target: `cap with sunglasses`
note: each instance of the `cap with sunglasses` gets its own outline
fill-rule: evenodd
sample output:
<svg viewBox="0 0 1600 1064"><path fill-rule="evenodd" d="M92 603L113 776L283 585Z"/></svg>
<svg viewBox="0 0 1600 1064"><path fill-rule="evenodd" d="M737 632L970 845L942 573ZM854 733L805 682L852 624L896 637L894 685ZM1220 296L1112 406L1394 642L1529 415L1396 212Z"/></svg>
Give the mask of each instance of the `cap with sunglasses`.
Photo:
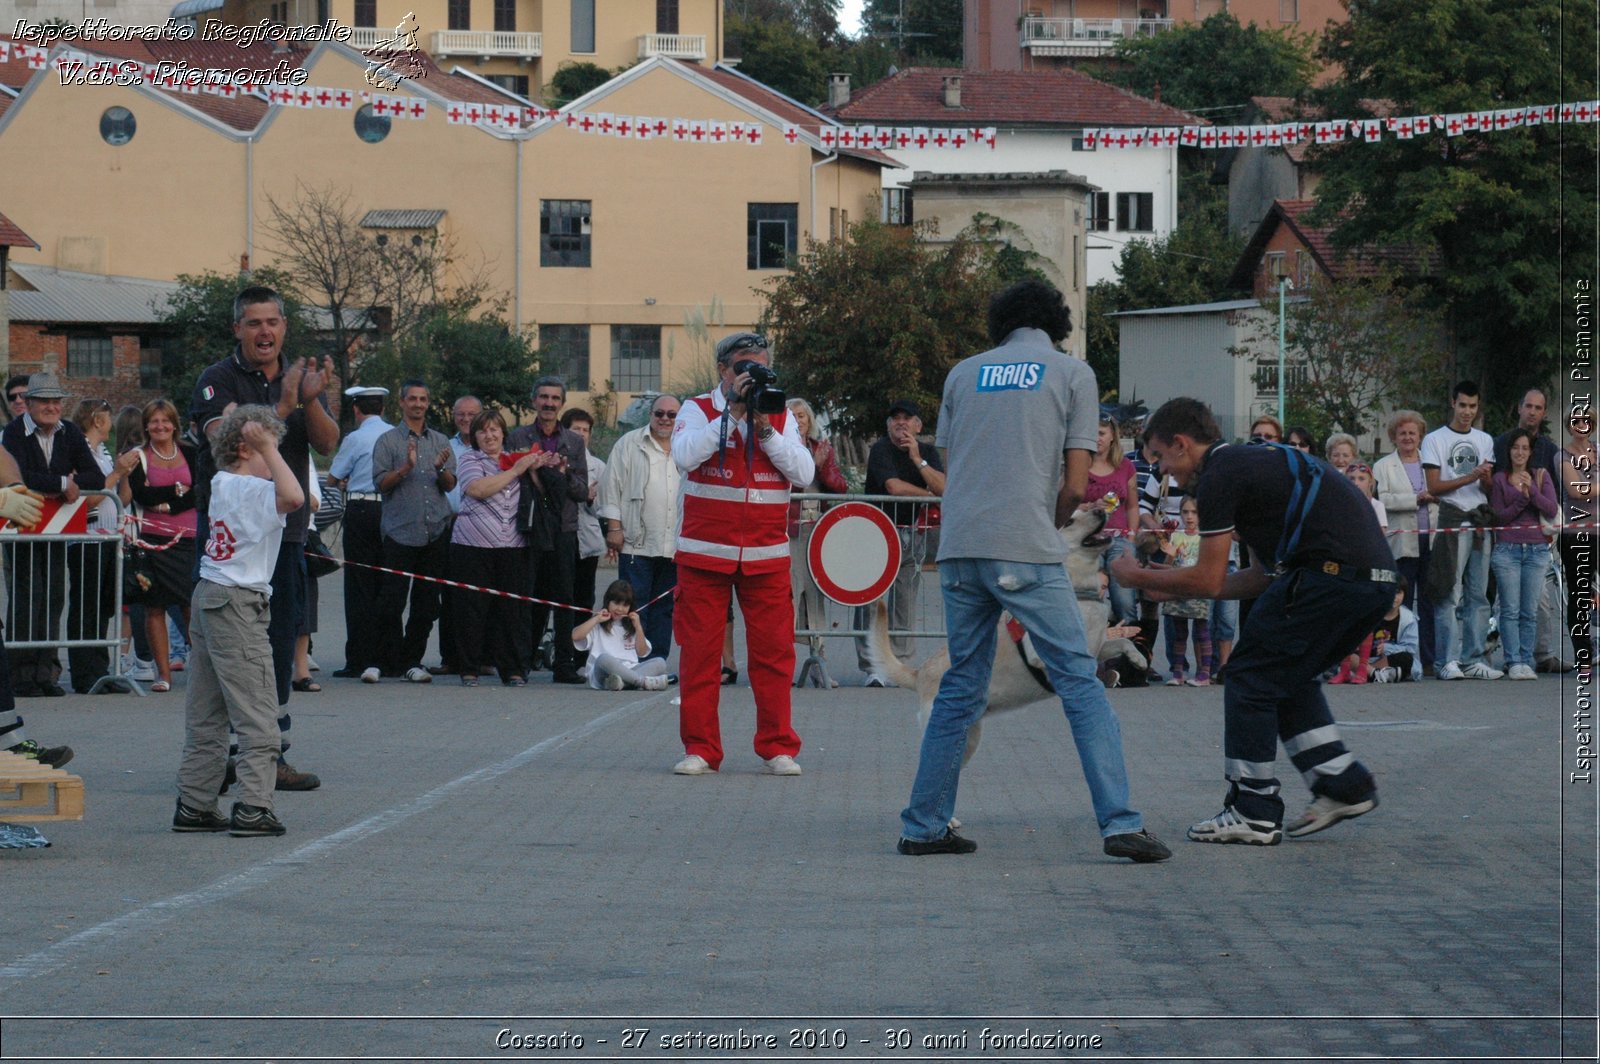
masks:
<svg viewBox="0 0 1600 1064"><path fill-rule="evenodd" d="M766 350L768 346L767 339L760 334L751 332L741 332L730 335L719 342L715 352L716 361L720 364L727 362L736 353L749 350Z"/></svg>

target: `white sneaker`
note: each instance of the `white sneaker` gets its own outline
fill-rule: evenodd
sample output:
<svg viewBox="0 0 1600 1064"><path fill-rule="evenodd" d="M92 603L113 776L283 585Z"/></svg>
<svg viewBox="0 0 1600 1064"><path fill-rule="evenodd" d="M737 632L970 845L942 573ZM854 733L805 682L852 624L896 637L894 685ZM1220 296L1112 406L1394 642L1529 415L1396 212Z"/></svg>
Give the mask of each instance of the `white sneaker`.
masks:
<svg viewBox="0 0 1600 1064"><path fill-rule="evenodd" d="M361 674L360 678L363 683L376 684L380 682L381 674L378 667L374 666L366 668Z"/></svg>
<svg viewBox="0 0 1600 1064"><path fill-rule="evenodd" d="M1467 678L1478 680L1496 680L1502 678L1505 674L1502 670L1495 669L1483 662L1477 662L1465 667L1462 674Z"/></svg>
<svg viewBox="0 0 1600 1064"><path fill-rule="evenodd" d="M877 672L869 674L864 686L871 688L887 688L895 687L899 686Z"/></svg>
<svg viewBox="0 0 1600 1064"><path fill-rule="evenodd" d="M1458 661L1450 661L1438 669L1436 678L1442 681L1451 681L1463 679L1465 674Z"/></svg>
<svg viewBox="0 0 1600 1064"><path fill-rule="evenodd" d="M664 675L644 676L641 681L642 689L649 691L663 691L667 689L668 685L668 678Z"/></svg>
<svg viewBox="0 0 1600 1064"><path fill-rule="evenodd" d="M703 757L691 754L686 756L675 765L673 769L674 774L694 776L710 773L714 771Z"/></svg>
<svg viewBox="0 0 1600 1064"><path fill-rule="evenodd" d="M419 684L431 683L432 676L425 667L418 666L413 666L406 671L404 678L409 682Z"/></svg>
<svg viewBox="0 0 1600 1064"><path fill-rule="evenodd" d="M1514 680L1538 680L1537 672L1529 665L1520 663L1511 665L1508 672L1509 679Z"/></svg>
<svg viewBox="0 0 1600 1064"><path fill-rule="evenodd" d="M1372 681L1379 684L1401 683L1401 674L1398 667L1390 666L1375 670L1372 674Z"/></svg>
<svg viewBox="0 0 1600 1064"><path fill-rule="evenodd" d="M797 776L802 774L802 770L793 757L788 755L779 755L765 761L765 771L769 774L781 776Z"/></svg>
<svg viewBox="0 0 1600 1064"><path fill-rule="evenodd" d="M314 672L321 671L321 666L314 658L308 655L307 659L309 671Z"/></svg>
<svg viewBox="0 0 1600 1064"><path fill-rule="evenodd" d="M624 686L624 681L619 675L613 674L608 674L603 681L602 685L606 690L615 692L623 690Z"/></svg>
<svg viewBox="0 0 1600 1064"><path fill-rule="evenodd" d="M1187 837L1193 841L1215 843L1233 843L1268 846L1279 844L1282 834L1280 827L1270 822L1249 820L1242 817L1230 806L1223 809L1212 818L1192 825L1187 831Z"/></svg>
<svg viewBox="0 0 1600 1064"><path fill-rule="evenodd" d="M153 681L158 677L153 662L140 659L135 656L131 656L123 661L123 675L132 680L143 682Z"/></svg>

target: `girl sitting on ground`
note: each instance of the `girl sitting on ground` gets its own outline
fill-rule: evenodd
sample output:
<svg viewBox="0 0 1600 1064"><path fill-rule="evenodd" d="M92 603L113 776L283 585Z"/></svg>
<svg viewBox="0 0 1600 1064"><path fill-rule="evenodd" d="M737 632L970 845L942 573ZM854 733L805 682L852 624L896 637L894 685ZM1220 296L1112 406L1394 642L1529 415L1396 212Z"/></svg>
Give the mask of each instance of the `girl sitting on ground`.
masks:
<svg viewBox="0 0 1600 1064"><path fill-rule="evenodd" d="M627 688L660 691L667 687L667 662L659 657L640 662L640 654L649 655L650 645L643 632L639 615L634 609L634 594L631 586L626 580L616 580L606 590L602 610L575 628L572 635L575 648L589 651L585 670L590 688L617 691Z"/></svg>

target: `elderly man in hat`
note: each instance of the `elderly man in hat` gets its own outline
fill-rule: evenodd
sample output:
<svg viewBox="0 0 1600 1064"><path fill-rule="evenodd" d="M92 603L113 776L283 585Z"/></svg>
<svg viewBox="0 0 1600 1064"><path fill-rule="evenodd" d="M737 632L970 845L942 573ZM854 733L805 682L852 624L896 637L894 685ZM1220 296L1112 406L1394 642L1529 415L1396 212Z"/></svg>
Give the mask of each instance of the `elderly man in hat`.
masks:
<svg viewBox="0 0 1600 1064"><path fill-rule="evenodd" d="M77 504L81 490L103 490L106 481L81 429L61 415L67 393L54 373L37 373L29 377L24 414L10 422L0 434L0 442L16 461L24 485L40 495L66 505ZM66 550L62 543L18 544L7 571L6 629L14 641L41 641L59 638L61 613L65 600ZM57 647L9 650L14 691L17 696L63 696L65 692L58 682L62 670Z"/></svg>
<svg viewBox="0 0 1600 1064"><path fill-rule="evenodd" d="M375 441L393 428L382 416L389 389L371 386L355 386L345 389L344 396L351 404L356 427L341 443L329 470L330 481L345 491L346 502L343 533L344 557L350 564L343 569L346 625L345 666L332 675L342 678L356 678L381 657L374 640L378 627L371 622L376 615L382 577L375 567L382 564L383 550L381 527L382 499L373 476L372 457Z"/></svg>
<svg viewBox="0 0 1600 1064"><path fill-rule="evenodd" d="M945 487L944 467L936 447L918 439L923 427L920 407L913 400L901 398L889 405L886 435L875 442L869 452L864 493L925 500L942 497ZM908 632L915 624L923 561L937 555L939 511L936 503L907 501L879 503L898 530L901 547L900 564L889 597L891 631ZM858 664L868 687L891 686L891 682L871 669L864 638L857 638ZM892 639L892 650L901 660L910 657L913 647L911 637L897 636ZM862 630L870 625L870 608L856 610L856 627Z"/></svg>
<svg viewBox="0 0 1600 1064"><path fill-rule="evenodd" d="M790 683L794 669L793 618L787 521L791 487L812 482L814 461L785 407L767 415L747 405L752 369L771 365L766 338L746 331L724 338L716 347L719 386L684 403L673 430L672 455L683 477L684 495L675 557L679 586L675 618L682 682L679 731L686 752L673 771L692 776L717 771L723 758L718 712L721 652L731 594L736 590L747 631L749 676L756 703L755 751L771 775L794 776L802 772L795 759L802 743L790 724Z"/></svg>

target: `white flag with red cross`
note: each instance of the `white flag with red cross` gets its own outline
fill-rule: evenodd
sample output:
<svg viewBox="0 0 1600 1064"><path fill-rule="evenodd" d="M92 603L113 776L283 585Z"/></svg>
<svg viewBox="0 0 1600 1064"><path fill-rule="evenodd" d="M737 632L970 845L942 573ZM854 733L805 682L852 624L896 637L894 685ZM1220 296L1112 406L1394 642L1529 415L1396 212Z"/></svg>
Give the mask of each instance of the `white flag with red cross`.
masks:
<svg viewBox="0 0 1600 1064"><path fill-rule="evenodd" d="M792 145L797 144L802 134L800 128L796 125L786 123L783 128L782 137L785 142Z"/></svg>

